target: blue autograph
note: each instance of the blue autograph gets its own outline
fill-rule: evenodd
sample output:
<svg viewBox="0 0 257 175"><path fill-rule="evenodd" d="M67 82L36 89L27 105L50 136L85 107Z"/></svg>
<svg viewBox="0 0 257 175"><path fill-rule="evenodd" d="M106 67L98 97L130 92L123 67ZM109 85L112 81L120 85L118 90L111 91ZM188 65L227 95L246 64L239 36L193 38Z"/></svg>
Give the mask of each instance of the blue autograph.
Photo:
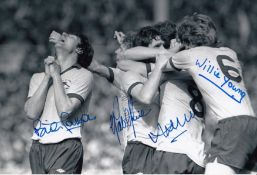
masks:
<svg viewBox="0 0 257 175"><path fill-rule="evenodd" d="M110 127L112 131L113 134L116 135L119 142L120 144L120 141L119 132L123 131L123 129L130 127L134 128L133 129L134 136L136 139L136 134L134 126L134 122L141 118L142 118L148 115L151 111L151 109L145 112L143 109L135 111L134 106L134 102L132 98L128 98L128 107L125 108L123 112L125 113L121 114L120 111L118 97L116 96L114 99L113 106L113 110L110 116ZM115 111L117 112L115 115Z"/></svg>
<svg viewBox="0 0 257 175"><path fill-rule="evenodd" d="M155 143L158 141L159 137L163 136L163 137L167 138L173 130L175 130L179 128L183 128L185 125L185 124L190 122L192 118L194 118L195 115L194 114L191 110L189 115L188 117L185 113L183 120L180 121L178 116L177 118L176 116L176 120L175 122L171 120L170 121L170 122L163 127L158 123L157 126L157 134L150 132L148 135L151 140ZM179 137L187 131L188 130L185 130L179 134L173 138L172 137L171 143L176 142L178 137Z"/></svg>
<svg viewBox="0 0 257 175"><path fill-rule="evenodd" d="M198 74L200 77L206 80L222 91L225 94L232 99L238 103L241 103L243 99L246 95L246 92L245 92L241 89L237 87L236 86L229 78L224 75L223 74L223 79L221 78L219 68L215 68L215 66L211 65L209 60L206 58L201 64L197 58L196 62L196 66L201 69L205 71L211 75L214 75L211 77L215 77L213 81L212 78L206 77L206 76L202 74ZM226 86L228 89L232 89L232 93L233 92L236 94L231 94L224 89ZM214 81L218 79L221 80L221 83L219 84ZM236 98L234 95L235 95L238 94L240 95L240 99ZM208 61L209 63L206 62ZM207 69L205 68L208 67ZM214 70L216 71L213 71Z"/></svg>
<svg viewBox="0 0 257 175"><path fill-rule="evenodd" d="M60 118L63 118L64 120L57 122L45 123L43 122L39 119L33 121L34 131L37 136L42 137L46 134L48 134L59 131L61 129L66 129L66 131L70 132L71 134L73 129L81 127L83 124L96 119L96 116L91 116L88 114L82 114L81 116L77 117L72 120L64 119L70 114L63 111Z"/></svg>

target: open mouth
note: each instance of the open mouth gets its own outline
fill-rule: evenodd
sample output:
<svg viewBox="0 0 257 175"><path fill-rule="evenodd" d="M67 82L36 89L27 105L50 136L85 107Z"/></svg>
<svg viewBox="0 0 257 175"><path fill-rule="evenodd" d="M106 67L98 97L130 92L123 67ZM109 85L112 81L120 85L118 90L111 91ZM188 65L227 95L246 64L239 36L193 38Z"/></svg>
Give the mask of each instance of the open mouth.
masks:
<svg viewBox="0 0 257 175"><path fill-rule="evenodd" d="M65 40L62 36L58 41L58 43L64 43L65 41Z"/></svg>
<svg viewBox="0 0 257 175"><path fill-rule="evenodd" d="M164 43L160 43L156 45L153 47L157 48L161 47L163 44Z"/></svg>

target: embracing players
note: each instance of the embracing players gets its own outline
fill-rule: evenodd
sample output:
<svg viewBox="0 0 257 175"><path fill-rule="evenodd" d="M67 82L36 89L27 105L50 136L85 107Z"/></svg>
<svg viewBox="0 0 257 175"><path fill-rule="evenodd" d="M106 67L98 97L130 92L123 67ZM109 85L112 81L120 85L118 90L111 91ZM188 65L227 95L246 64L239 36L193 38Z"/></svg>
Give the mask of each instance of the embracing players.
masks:
<svg viewBox="0 0 257 175"><path fill-rule="evenodd" d="M153 157L153 166L152 173L172 174L179 173L195 173L199 174L204 172L204 160L205 156L204 151L204 143L201 136L203 131L204 104L200 93L192 79L187 73L179 74L175 73L171 74L162 74L162 70L164 69L168 59L162 56L157 56L155 65L153 62L151 67L155 67L149 76L149 79L141 84L132 89L131 93L140 96L140 94L147 97L145 103L151 103L155 101L156 94L160 91L160 107L161 107L158 119L157 129L155 133L149 133L148 135L151 139L157 145L155 153ZM130 60L142 60L152 58L159 52L170 53L163 49L150 49L145 51L143 47L139 47L137 48L132 48L122 53L119 58L123 59L121 68L127 70L130 64L135 64L135 62ZM175 52L179 50L180 48L169 41L169 51ZM176 31L174 31L173 38L175 38ZM164 81L162 77L166 77Z"/></svg>
<svg viewBox="0 0 257 175"><path fill-rule="evenodd" d="M164 71L171 70L176 71L185 70L192 76L200 91L206 104L205 137L207 156L206 160L207 164L205 173L234 173L244 168L246 163L256 147L257 139L253 136L256 132L257 128L257 122L243 81L242 72L236 53L231 49L223 47L216 47L217 41L216 28L212 20L207 15L196 14L185 17L178 26L178 41L185 49L172 56L168 52L162 56L170 58L167 66L163 69ZM142 48L138 47L133 50L138 55L144 56L148 53L147 57L156 55L158 53L163 53L156 49ZM132 59L139 59L135 57Z"/></svg>
<svg viewBox="0 0 257 175"><path fill-rule="evenodd" d="M206 126L205 135L208 135L206 142L207 157L206 159L207 163L205 173L233 173L238 172L243 169L257 145L257 138L254 136L257 131L257 120L253 111L249 97L243 81L242 72L236 53L232 49L224 47L217 47L216 27L210 17L200 14L193 14L195 15L185 17L178 26L178 42L182 44L186 49L172 56L166 54L166 58L170 58L165 70L179 71L184 69L192 76L200 91L206 104L206 118L205 122Z"/></svg>

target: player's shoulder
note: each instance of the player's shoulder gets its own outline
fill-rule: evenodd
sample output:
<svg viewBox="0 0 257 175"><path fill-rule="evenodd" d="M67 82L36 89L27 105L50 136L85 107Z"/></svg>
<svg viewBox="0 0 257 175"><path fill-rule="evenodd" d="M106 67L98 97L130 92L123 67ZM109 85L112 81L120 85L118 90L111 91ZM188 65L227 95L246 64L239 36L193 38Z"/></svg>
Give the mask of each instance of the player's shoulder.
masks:
<svg viewBox="0 0 257 175"><path fill-rule="evenodd" d="M186 50L182 50L176 53L175 56L176 57L177 56L181 56L185 55L185 56L189 54L190 50L191 49L184 49Z"/></svg>
<svg viewBox="0 0 257 175"><path fill-rule="evenodd" d="M199 46L195 47L188 49L188 52L194 53L195 51L196 53L203 52L211 52L216 50L217 48L206 46Z"/></svg>
<svg viewBox="0 0 257 175"><path fill-rule="evenodd" d="M138 83L139 82L143 83L145 81L144 78L145 77L143 77L139 74L132 71L126 71L128 72L124 72L121 78L121 86L124 91L124 92L128 93L126 92L131 88L134 83Z"/></svg>
<svg viewBox="0 0 257 175"><path fill-rule="evenodd" d="M220 47L218 49L223 51L227 51L235 54L237 53L232 49L228 47Z"/></svg>
<svg viewBox="0 0 257 175"><path fill-rule="evenodd" d="M205 46L198 46L196 47L192 47L194 48L187 49L180 51L175 54L177 56L175 57L183 58L187 58L187 59L195 56L201 54L199 55L208 53L212 52L213 48Z"/></svg>
<svg viewBox="0 0 257 175"><path fill-rule="evenodd" d="M135 72L131 71L126 71L128 72L124 72L122 75L122 79L125 81L142 81L143 82L146 78L143 77L139 74Z"/></svg>
<svg viewBox="0 0 257 175"><path fill-rule="evenodd" d="M87 69L82 67L78 69L77 70L76 74L77 72L77 78L79 78L83 80L92 81L93 81L93 73Z"/></svg>
<svg viewBox="0 0 257 175"><path fill-rule="evenodd" d="M35 73L33 74L31 79L34 79L32 80L37 81L38 80L39 81L43 79L45 75L45 73L43 72L39 72L41 73Z"/></svg>
<svg viewBox="0 0 257 175"><path fill-rule="evenodd" d="M85 68L81 67L82 68L78 69L79 73L83 75L91 76L94 74L92 72Z"/></svg>
<svg viewBox="0 0 257 175"><path fill-rule="evenodd" d="M188 50L190 53L188 54L195 55L203 55L201 54L207 55L205 54L212 55L226 55L234 59L238 58L237 57L237 53L232 49L227 47L216 47L202 46L198 46L200 47L195 47Z"/></svg>
<svg viewBox="0 0 257 175"><path fill-rule="evenodd" d="M114 74L115 77L115 75L119 75L123 74L124 71L121 71L120 69L112 67L109 67L109 69L111 69Z"/></svg>
<svg viewBox="0 0 257 175"><path fill-rule="evenodd" d="M233 58L237 57L237 53L232 49L227 47L220 47L219 50L225 52L227 52L225 53Z"/></svg>

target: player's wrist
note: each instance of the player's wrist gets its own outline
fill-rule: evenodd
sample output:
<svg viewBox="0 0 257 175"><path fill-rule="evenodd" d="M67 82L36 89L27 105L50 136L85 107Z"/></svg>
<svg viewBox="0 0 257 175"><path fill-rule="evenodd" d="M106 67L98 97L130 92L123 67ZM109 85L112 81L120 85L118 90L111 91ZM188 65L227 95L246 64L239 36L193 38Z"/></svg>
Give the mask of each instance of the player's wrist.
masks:
<svg viewBox="0 0 257 175"><path fill-rule="evenodd" d="M155 69L159 70L157 71L162 71L165 67L165 65L161 64L156 64L155 66L156 68Z"/></svg>
<svg viewBox="0 0 257 175"><path fill-rule="evenodd" d="M61 79L60 73L59 75L57 72L53 73L51 76L53 79L53 81L57 81Z"/></svg>
<svg viewBox="0 0 257 175"><path fill-rule="evenodd" d="M88 67L88 71L89 70L93 72L96 72L101 69L101 64L99 63L95 60L94 59Z"/></svg>
<svg viewBox="0 0 257 175"><path fill-rule="evenodd" d="M45 72L44 80L49 81L51 79L51 75L46 73Z"/></svg>
<svg viewBox="0 0 257 175"><path fill-rule="evenodd" d="M152 72L156 75L161 76L163 72L162 69L163 68L157 68Z"/></svg>

